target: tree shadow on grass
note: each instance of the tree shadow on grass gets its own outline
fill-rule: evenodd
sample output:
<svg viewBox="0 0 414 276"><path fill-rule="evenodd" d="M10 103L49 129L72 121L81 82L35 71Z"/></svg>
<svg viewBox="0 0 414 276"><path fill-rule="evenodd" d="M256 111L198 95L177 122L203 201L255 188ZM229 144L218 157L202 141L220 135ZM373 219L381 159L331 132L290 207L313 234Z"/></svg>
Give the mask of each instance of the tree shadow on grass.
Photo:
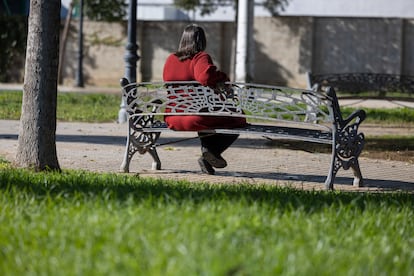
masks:
<svg viewBox="0 0 414 276"><path fill-rule="evenodd" d="M150 201L157 205L162 204L184 204L189 203L194 205L206 203L215 204L220 204L224 201L233 202L241 202L245 204L261 204L284 210L300 209L309 212L313 212L332 207L350 206L362 210L368 205L382 207L386 205L399 207L406 206L414 207L414 197L409 193L366 193L307 191L268 185L191 183L183 181L168 181L160 179L144 178L114 174L102 174L74 171L69 171L62 173L34 173L28 170L16 169L2 169L0 173L0 189L2 193L10 197L21 196L28 196L40 201L45 200L67 200L71 202L88 200L95 201L102 201L133 202L137 204Z"/></svg>
<svg viewBox="0 0 414 276"><path fill-rule="evenodd" d="M288 183L289 181L297 183L302 183L303 187L306 188L306 186L312 183L318 183L322 185L324 184L326 179L326 175L303 174L285 173L270 172L266 173L243 172L237 174L243 177L255 179L272 180L284 181ZM398 180L386 180L378 179L364 178L364 183L363 188L378 188L382 192L396 192L400 191L409 192L414 192L414 182L410 182ZM337 176L335 179L335 185L344 185L352 187L353 179L352 177ZM231 172L227 172L222 175L231 175ZM349 169L347 172L352 176L352 173Z"/></svg>

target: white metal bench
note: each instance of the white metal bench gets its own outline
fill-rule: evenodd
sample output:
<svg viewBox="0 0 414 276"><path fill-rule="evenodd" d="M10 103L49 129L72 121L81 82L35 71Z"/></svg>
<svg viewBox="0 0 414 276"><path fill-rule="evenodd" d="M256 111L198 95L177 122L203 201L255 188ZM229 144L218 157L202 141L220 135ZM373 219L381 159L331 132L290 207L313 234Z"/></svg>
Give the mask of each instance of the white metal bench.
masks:
<svg viewBox="0 0 414 276"><path fill-rule="evenodd" d="M152 168L156 170L161 169L161 162L157 153L157 142L162 132L171 131L163 121L164 115L174 115L181 116L192 115L245 117L250 124L244 128L226 129L214 129L203 131L209 133L253 134L272 139L288 139L312 142L332 145L331 162L325 184L326 188L332 190L336 174L340 168L353 170L354 177L353 186L360 186L364 184L358 160L364 144L364 134L358 132L358 127L367 115L362 109L354 112L347 118L343 119L334 89L328 88L324 91L296 89L292 88L246 83L226 83L227 89L213 89L209 87L202 86L195 82L184 82L130 83L125 79L121 79L121 85L128 115L128 134L127 138L125 156L121 166L122 171L129 172L129 166L132 158L136 152L143 154L148 152L153 158Z"/></svg>

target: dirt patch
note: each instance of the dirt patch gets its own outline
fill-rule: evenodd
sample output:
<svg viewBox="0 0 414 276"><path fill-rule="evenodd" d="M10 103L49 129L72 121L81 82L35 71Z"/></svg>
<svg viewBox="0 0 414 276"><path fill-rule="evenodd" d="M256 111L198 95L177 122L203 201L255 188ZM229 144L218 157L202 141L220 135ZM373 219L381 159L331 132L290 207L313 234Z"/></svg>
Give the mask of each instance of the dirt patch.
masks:
<svg viewBox="0 0 414 276"><path fill-rule="evenodd" d="M412 150L407 150L405 151L384 151L380 152L376 151L369 151L371 152L364 151L360 156L375 159L389 160L396 161L400 161L412 164L414 164L414 151Z"/></svg>
<svg viewBox="0 0 414 276"><path fill-rule="evenodd" d="M384 137L367 137L366 139L364 148L360 156L372 159L377 159L395 161L400 161L412 164L414 164L414 136L398 136L390 138ZM301 150L308 152L331 153L331 146L299 141L281 140L274 140L267 143L272 147Z"/></svg>
<svg viewBox="0 0 414 276"><path fill-rule="evenodd" d="M394 136L390 137L384 136L376 136L374 137L367 137L365 146L361 156L369 158L386 160L401 161L410 163L414 163L414 136Z"/></svg>

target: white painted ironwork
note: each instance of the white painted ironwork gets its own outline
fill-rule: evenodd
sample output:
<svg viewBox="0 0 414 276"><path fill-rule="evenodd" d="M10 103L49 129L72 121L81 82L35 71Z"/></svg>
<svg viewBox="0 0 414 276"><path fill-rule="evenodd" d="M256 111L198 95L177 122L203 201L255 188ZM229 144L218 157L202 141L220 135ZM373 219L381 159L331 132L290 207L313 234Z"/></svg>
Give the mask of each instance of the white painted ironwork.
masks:
<svg viewBox="0 0 414 276"><path fill-rule="evenodd" d="M180 116L197 114L207 116L216 116L220 115L244 117L250 120L255 120L284 123L285 122L301 124L305 124L309 127L330 130L333 122L333 115L327 109L329 96L323 92L295 89L284 87L254 84L236 83L227 82L221 89L214 89L193 83L173 82L167 84L163 83L148 83L134 84L124 87L124 97L131 100L127 102L126 109L128 113L141 116L146 115L175 115Z"/></svg>
<svg viewBox="0 0 414 276"><path fill-rule="evenodd" d="M126 110L128 114L128 132L125 156L120 170L128 172L131 159L136 152L143 154L147 152L153 157L152 169L161 169L161 162L156 151L157 141L162 131L170 131L162 119L164 115L182 116L192 115L215 116L228 116L243 117L248 120L249 125L243 128L216 129L206 130L202 132L217 133L254 134L273 139L287 139L328 144L332 145L332 156L330 168L325 183L327 189L333 189L333 185L336 174L340 168L348 169L352 168L354 175L354 186L362 186L363 180L358 161L359 156L364 146L364 137L363 133L358 132L358 128L366 116L364 110L357 110L344 119L341 113L337 97L334 89L328 87L325 91L296 89L292 88L246 83L235 83L229 82L216 89L202 86L195 82L144 83L130 84L125 78L121 82L123 89L123 96L126 100Z"/></svg>

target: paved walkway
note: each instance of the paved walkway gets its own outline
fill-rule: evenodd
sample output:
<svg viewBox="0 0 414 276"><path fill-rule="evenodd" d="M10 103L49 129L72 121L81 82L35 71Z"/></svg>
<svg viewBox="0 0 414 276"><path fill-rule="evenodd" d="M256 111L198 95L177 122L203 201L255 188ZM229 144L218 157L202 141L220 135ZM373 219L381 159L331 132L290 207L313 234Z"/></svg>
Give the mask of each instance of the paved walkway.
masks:
<svg viewBox="0 0 414 276"><path fill-rule="evenodd" d="M309 153L298 150L288 150L271 147L266 140L255 137L242 137L223 155L229 164L227 168L217 170L214 176L201 174L197 162L200 153L198 140L194 139L189 141L161 146L158 150L162 162L162 171L151 171L151 159L148 154L144 155L136 154L131 163L130 174L160 178L179 179L195 182L224 183L245 183L258 184L262 183L296 187L300 189L324 189L324 181L329 168L330 154ZM127 129L127 124L107 123L100 124L59 122L57 126L57 144L58 158L62 169L78 169L96 172L113 172L118 173L124 154ZM360 163L365 182L365 187L355 189L352 185L352 171L340 170L335 182L335 189L340 190L375 191L390 191L401 190L414 192L414 163L401 162L360 158ZM19 122L11 120L0 120L0 156L12 161L16 153ZM366 125L361 130L367 134L375 132L388 133L398 132L409 135L413 133L413 129L403 129L389 128L379 129ZM161 143L184 137L182 133L174 133L162 136Z"/></svg>
<svg viewBox="0 0 414 276"><path fill-rule="evenodd" d="M162 162L162 171L151 171L151 158L147 155L136 154L131 162L130 173L159 178L180 179L196 182L224 183L238 183L242 182L255 184L264 183L295 187L301 189L324 189L324 181L329 168L330 155L310 153L296 150L279 149L270 146L265 139L254 137L242 137L223 155L229 164L226 168L217 170L214 176L200 174L197 160L200 153L198 140L194 139L184 142L159 147L158 151ZM97 172L118 172L124 154L127 129L127 124L108 123L102 124L74 123L63 123L59 122L57 128L57 144L58 158L62 169L78 169ZM335 189L339 190L376 191L385 191L406 190L414 192L414 163L410 163L360 158L361 169L365 180L365 188L353 188L352 183L352 170L345 171L341 169L336 178ZM16 152L19 121L0 120L0 156L12 161ZM405 106L414 108L414 102L405 102L382 100L340 100L341 106L386 108L404 107ZM366 135L371 133L413 135L414 129L388 128L375 128L362 123L361 129ZM59 86L58 92L121 93L119 88L86 87L82 88ZM161 136L161 143L185 137L180 132ZM0 90L22 90L22 84L8 84L0 83Z"/></svg>

